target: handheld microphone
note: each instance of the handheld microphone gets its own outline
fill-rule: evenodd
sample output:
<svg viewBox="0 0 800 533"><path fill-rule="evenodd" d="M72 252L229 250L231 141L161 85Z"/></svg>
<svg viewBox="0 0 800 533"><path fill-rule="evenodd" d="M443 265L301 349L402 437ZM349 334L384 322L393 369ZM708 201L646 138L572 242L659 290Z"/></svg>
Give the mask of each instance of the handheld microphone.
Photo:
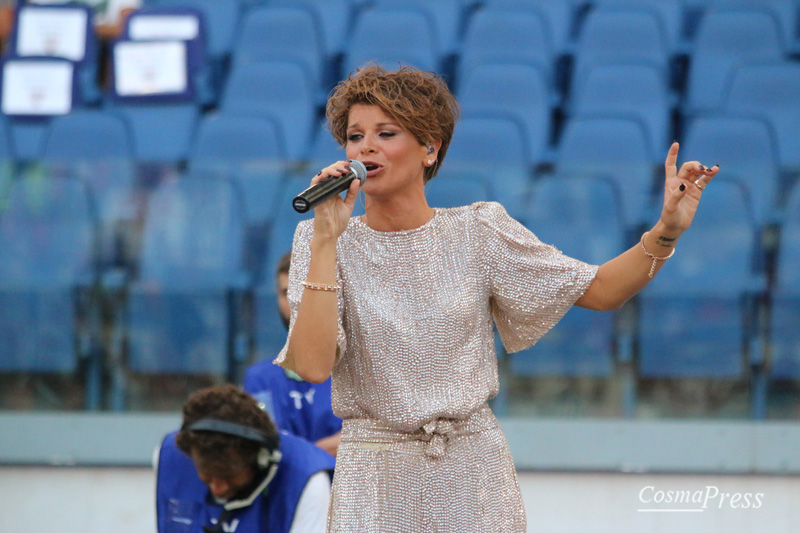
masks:
<svg viewBox="0 0 800 533"><path fill-rule="evenodd" d="M367 171L365 165L361 162L357 160L349 160L350 164L350 171L339 176L333 176L312 186L299 194L293 200L293 208L300 213L305 213L327 199L348 189L351 183L354 179L358 179L363 184L367 177Z"/></svg>

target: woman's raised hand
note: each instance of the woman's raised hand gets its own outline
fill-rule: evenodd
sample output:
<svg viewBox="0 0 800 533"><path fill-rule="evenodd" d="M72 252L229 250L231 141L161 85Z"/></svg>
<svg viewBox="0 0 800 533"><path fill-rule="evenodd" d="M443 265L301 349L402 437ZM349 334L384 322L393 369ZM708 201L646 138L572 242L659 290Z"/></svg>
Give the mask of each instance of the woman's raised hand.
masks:
<svg viewBox="0 0 800 533"><path fill-rule="evenodd" d="M668 230L678 232L683 232L691 225L704 189L719 171L719 166L707 167L696 161L685 162L678 171L677 164L677 159L679 148L678 142L674 142L670 148L665 163L665 184L664 203L661 215L661 221Z"/></svg>
<svg viewBox="0 0 800 533"><path fill-rule="evenodd" d="M315 237L337 240L347 227L354 207L360 184L360 180L354 179L351 183L344 199L337 194L317 205L314 209L315 217L314 221ZM349 161L338 161L320 171L311 181L311 186L331 177L345 174L350 170Z"/></svg>

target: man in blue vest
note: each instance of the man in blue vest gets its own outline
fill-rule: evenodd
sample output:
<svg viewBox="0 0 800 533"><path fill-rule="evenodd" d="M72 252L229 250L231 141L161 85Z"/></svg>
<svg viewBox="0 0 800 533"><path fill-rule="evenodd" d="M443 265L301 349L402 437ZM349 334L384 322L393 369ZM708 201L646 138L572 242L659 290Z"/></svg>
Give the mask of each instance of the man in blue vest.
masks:
<svg viewBox="0 0 800 533"><path fill-rule="evenodd" d="M305 381L294 373L273 364L270 357L249 367L244 378L244 390L252 395L272 417L279 429L288 431L313 443L335 456L340 440L342 420L333 414L331 403L331 378L320 384L313 384ZM287 293L291 253L286 253L279 262L275 278L277 297L278 311L285 327L288 329L289 319L289 307Z"/></svg>
<svg viewBox="0 0 800 533"><path fill-rule="evenodd" d="M183 407L183 423L180 431L168 434L163 441L159 453L157 468L157 520L159 533L316 533L325 532L330 492L331 475L334 465L334 458L311 443L287 433L279 433L271 420L252 397L233 385L225 385L201 390L191 395Z"/></svg>

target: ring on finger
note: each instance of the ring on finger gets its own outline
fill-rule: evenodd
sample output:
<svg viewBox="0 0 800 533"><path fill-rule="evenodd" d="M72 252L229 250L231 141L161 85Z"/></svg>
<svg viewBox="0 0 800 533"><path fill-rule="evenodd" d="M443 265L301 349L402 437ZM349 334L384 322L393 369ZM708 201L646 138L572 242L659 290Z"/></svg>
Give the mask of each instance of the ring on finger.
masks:
<svg viewBox="0 0 800 533"><path fill-rule="evenodd" d="M705 186L705 185L701 183L701 179L699 179L694 182L694 183L701 191L704 190Z"/></svg>

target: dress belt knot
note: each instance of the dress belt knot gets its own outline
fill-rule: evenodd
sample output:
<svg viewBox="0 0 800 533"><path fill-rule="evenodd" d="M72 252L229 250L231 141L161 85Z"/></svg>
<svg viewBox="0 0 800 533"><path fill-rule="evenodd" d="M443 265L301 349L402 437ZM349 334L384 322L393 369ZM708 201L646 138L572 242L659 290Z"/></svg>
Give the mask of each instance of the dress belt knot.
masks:
<svg viewBox="0 0 800 533"><path fill-rule="evenodd" d="M446 450L450 437L449 433L455 428L451 420L444 419L434 419L422 426L422 430L424 434L423 440L427 441L425 448L425 455L432 458L439 458L443 456Z"/></svg>

